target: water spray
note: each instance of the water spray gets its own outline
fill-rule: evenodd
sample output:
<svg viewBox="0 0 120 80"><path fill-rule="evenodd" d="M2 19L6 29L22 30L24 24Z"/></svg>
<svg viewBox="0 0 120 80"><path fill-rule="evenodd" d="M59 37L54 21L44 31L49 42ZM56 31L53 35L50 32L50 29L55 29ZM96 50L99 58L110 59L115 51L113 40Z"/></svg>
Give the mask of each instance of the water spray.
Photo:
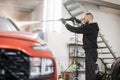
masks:
<svg viewBox="0 0 120 80"><path fill-rule="evenodd" d="M46 22L52 22L57 21L61 21L61 19L56 19L58 20L47 20L35 21L20 21L16 22L19 26L26 25L34 24L38 24ZM69 21L72 19L70 18L64 20Z"/></svg>

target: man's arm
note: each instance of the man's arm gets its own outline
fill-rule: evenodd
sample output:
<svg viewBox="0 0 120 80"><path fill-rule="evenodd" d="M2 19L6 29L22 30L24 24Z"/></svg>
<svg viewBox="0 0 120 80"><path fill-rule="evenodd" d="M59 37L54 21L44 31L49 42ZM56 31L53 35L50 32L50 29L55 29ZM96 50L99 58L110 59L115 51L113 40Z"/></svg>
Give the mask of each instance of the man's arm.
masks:
<svg viewBox="0 0 120 80"><path fill-rule="evenodd" d="M84 25L83 25L79 27L74 27L68 24L65 24L65 27L70 31L76 33L84 33L85 31Z"/></svg>
<svg viewBox="0 0 120 80"><path fill-rule="evenodd" d="M66 21L63 17L61 20L62 22L69 31L76 33L85 33L86 29L85 31L85 26L83 25L79 26L81 27L76 27L69 25L71 24L66 23Z"/></svg>

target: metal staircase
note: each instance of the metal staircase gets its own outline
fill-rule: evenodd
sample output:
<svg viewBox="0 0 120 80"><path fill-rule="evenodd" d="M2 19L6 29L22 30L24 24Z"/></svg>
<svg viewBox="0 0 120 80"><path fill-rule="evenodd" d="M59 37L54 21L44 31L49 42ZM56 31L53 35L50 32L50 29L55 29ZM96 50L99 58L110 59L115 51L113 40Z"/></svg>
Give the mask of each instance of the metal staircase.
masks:
<svg viewBox="0 0 120 80"><path fill-rule="evenodd" d="M74 17L78 16L87 11L81 3L77 0L68 0L62 4L64 5L64 6L70 15Z"/></svg>
<svg viewBox="0 0 120 80"><path fill-rule="evenodd" d="M99 46L98 49L99 54L103 54L101 55L104 56L99 58L104 65L105 67L105 73L107 73L110 69L108 66L108 64L111 64L115 61L116 57L114 54L114 53L111 48L108 44L106 40L105 40L103 35L99 32L98 38L99 38L101 39L97 41L99 42L97 42ZM83 5L82 6L79 0L68 0L62 4L64 5L64 6L68 12L71 16L76 17L80 15L85 12L87 12L87 11Z"/></svg>
<svg viewBox="0 0 120 80"><path fill-rule="evenodd" d="M112 64L117 58L115 55L115 52L113 52L110 46L109 46L107 41L105 40L104 35L102 35L99 31L98 40L98 53L102 55L100 58L99 56L99 58L104 65L105 69L105 73L109 72L110 68L111 69L108 65Z"/></svg>

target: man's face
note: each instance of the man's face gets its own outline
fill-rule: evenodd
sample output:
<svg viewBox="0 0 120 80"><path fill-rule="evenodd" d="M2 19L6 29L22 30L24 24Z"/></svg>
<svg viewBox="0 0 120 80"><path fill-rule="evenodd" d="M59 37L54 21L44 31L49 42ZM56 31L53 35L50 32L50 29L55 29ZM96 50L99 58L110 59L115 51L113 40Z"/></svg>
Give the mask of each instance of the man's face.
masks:
<svg viewBox="0 0 120 80"><path fill-rule="evenodd" d="M86 23L84 24L89 23L89 16L88 15L84 15L83 22Z"/></svg>

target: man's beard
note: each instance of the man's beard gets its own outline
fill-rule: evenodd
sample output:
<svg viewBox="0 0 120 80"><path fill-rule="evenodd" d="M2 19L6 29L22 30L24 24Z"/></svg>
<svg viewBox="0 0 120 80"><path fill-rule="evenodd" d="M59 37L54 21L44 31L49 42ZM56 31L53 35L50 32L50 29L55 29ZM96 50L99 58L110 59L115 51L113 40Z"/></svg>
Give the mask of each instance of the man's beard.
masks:
<svg viewBox="0 0 120 80"><path fill-rule="evenodd" d="M88 21L84 24L89 24L89 21Z"/></svg>

